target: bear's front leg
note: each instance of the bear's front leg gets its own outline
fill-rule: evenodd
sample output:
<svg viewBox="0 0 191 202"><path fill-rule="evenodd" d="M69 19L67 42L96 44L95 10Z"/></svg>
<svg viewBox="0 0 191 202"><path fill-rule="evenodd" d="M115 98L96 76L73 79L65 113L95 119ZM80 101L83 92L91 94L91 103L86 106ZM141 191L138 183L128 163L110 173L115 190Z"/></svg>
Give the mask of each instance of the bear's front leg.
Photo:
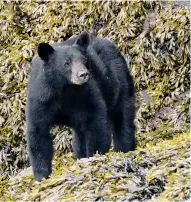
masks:
<svg viewBox="0 0 191 202"><path fill-rule="evenodd" d="M40 181L43 179L41 178L48 178L52 171L51 166L52 157L53 155L52 140L49 134L49 132L45 126L41 126L37 124L33 125L30 125L27 132L27 142L30 160L32 167L35 180Z"/></svg>
<svg viewBox="0 0 191 202"><path fill-rule="evenodd" d="M73 151L75 155L75 157L78 159L87 157L86 156L86 152L85 141L84 134L80 132L80 130L79 129L75 129L75 131L73 128L72 133L72 145Z"/></svg>
<svg viewBox="0 0 191 202"><path fill-rule="evenodd" d="M85 136L86 154L87 157L91 157L92 156L98 151L98 153L103 154L104 154L109 151L111 143L111 131L108 122L107 118L106 113L101 112L100 114L98 113L95 115L93 119L89 124L87 128L88 129L84 131Z"/></svg>
<svg viewBox="0 0 191 202"><path fill-rule="evenodd" d="M34 176L35 180L40 181L44 178L48 178L48 177L51 173L52 169L51 168L51 164L53 153L52 139L49 133L50 128L51 124L51 118L54 117L46 113L48 110L42 104L38 105L34 102L28 102L27 111L27 144L29 155L30 162L32 166Z"/></svg>

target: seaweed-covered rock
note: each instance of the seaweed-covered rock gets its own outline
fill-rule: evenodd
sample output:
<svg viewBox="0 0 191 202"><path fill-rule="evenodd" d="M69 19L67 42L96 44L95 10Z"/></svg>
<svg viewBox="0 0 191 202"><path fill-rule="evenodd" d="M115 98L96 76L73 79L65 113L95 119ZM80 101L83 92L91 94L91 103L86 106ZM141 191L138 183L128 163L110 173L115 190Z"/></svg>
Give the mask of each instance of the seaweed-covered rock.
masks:
<svg viewBox="0 0 191 202"><path fill-rule="evenodd" d="M105 155L95 155L94 157L81 159L76 161L71 153L63 155L59 158L55 158L53 162L54 168L52 176L50 178L39 183L33 180L32 171L30 168L24 170L15 177L12 177L8 180L0 181L0 201L33 200L40 200L57 201L55 200L72 201L78 200L87 201L150 201L168 201L185 199L189 198L190 181L189 176L190 163L189 158L189 150L190 146L189 139L189 134L185 133L175 137L171 140L162 140L156 144L151 141L142 147L138 147L136 151L127 153L116 153L111 151Z"/></svg>

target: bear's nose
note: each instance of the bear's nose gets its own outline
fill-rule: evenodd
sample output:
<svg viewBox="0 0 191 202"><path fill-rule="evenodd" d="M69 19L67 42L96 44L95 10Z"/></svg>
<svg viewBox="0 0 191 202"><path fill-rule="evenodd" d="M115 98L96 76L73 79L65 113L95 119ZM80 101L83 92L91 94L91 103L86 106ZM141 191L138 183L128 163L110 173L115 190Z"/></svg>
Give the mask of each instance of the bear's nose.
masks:
<svg viewBox="0 0 191 202"><path fill-rule="evenodd" d="M86 79L89 77L89 73L87 72L80 72L79 75L80 78L85 80Z"/></svg>

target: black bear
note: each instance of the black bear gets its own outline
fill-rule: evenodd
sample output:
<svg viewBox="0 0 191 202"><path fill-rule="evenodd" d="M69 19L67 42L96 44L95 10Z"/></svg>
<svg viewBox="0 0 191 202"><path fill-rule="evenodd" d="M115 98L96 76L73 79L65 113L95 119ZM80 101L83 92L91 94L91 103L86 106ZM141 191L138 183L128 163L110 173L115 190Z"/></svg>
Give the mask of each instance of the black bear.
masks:
<svg viewBox="0 0 191 202"><path fill-rule="evenodd" d="M32 70L28 86L27 105L26 109L27 131L27 141L30 160L32 166L35 179L40 182L43 178L47 178L51 173L51 165L53 153L52 140L49 132L52 126L60 124L68 126L73 130L72 146L76 158L90 157L97 152L104 154L109 151L112 133L113 134L114 148L117 151L127 152L135 148L135 139L134 135L135 129L134 121L135 115L135 101L133 80L127 68L127 63L117 47L110 41L104 38L94 36L86 32L82 32L81 34L64 42L51 45L44 43L39 44L38 49L38 56L33 59L32 64Z"/></svg>

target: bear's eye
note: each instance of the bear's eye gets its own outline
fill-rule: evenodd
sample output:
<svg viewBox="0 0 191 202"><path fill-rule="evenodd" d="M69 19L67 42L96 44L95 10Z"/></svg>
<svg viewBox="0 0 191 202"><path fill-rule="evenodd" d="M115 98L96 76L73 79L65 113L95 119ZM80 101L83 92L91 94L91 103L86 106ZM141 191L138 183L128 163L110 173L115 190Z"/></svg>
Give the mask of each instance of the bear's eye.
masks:
<svg viewBox="0 0 191 202"><path fill-rule="evenodd" d="M86 58L82 58L82 61L85 65L87 63L87 59Z"/></svg>
<svg viewBox="0 0 191 202"><path fill-rule="evenodd" d="M70 62L70 60L69 60L67 61L66 61L64 65L65 67L69 66Z"/></svg>

